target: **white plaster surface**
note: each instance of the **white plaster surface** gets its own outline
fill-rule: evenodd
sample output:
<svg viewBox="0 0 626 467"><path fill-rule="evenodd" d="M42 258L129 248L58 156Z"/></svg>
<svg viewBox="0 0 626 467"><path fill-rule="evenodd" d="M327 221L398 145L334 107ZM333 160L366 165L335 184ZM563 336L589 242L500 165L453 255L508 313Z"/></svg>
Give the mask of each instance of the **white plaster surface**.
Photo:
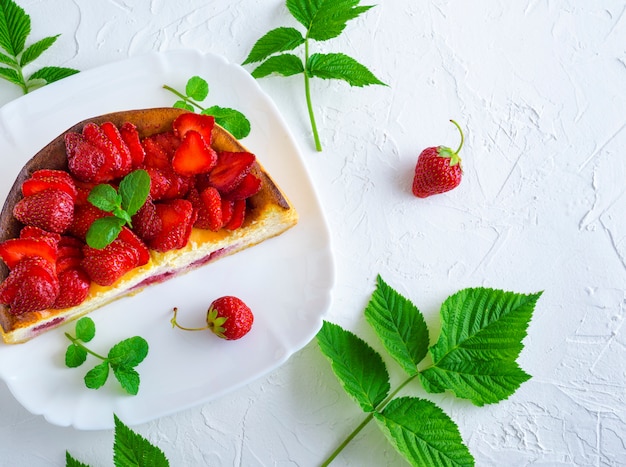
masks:
<svg viewBox="0 0 626 467"><path fill-rule="evenodd" d="M314 80L312 90L324 152L313 151L301 78L270 77L259 83L276 102L302 150L330 224L337 268L337 282L327 319L350 329L380 349L361 312L373 290L377 274L416 303L428 320L433 341L438 336L438 306L450 294L467 286L487 286L523 292L546 291L538 304L519 363L534 377L506 402L478 408L449 394L429 396L416 384L409 392L436 401L456 422L478 466L626 466L626 134L626 3L622 0L486 0L478 2L443 0L388 0L349 24L342 37L314 46L319 51L341 51L365 63L388 87L351 88L345 83ZM278 370L218 400L134 428L163 449L173 466L317 466L363 419L359 407L345 395L314 341ZM151 51L189 48L220 54L240 64L260 35L277 26L296 26L281 0L100 0L18 0L32 18L32 40L61 33L57 43L37 61L37 65L64 65L82 70ZM65 466L65 449L90 466L112 466L113 431L82 431L54 426L24 410L0 383L0 466ZM466 128L463 183L450 193L422 200L411 196L410 185L417 154L427 146L459 143L451 117ZM373 423L349 445L333 466L397 466L405 464ZM17 88L0 81L0 104L20 96ZM393 384L402 380L400 369L389 364Z"/></svg>

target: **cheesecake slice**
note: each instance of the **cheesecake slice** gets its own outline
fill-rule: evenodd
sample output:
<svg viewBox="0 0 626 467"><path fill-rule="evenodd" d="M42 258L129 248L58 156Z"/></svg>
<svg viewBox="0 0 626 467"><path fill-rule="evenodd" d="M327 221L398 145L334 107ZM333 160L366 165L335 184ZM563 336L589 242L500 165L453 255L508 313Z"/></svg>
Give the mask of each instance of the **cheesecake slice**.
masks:
<svg viewBox="0 0 626 467"><path fill-rule="evenodd" d="M0 331L5 342L11 344L25 342L70 320L76 319L119 298L136 293L148 287L242 250L281 234L296 224L299 219L293 205L252 153L223 128L211 121L204 129L176 123L188 111L172 108L155 108L111 113L78 123L56 138L28 161L15 180L0 215L0 284ZM102 147L106 149L111 141L118 145L125 139L116 139L115 129L134 128L139 142L146 156L140 160L132 159L132 168L146 170L151 176L150 208L159 212L159 207L177 203L193 207L193 216L183 244L166 245L155 240L160 230L147 234L136 225L122 227L144 254L137 254L135 246L128 256L144 258L110 283L100 278L110 271L97 271L101 262L85 259L100 253L86 243L85 232L76 226L77 210L87 201L74 199L73 218L45 237L29 242L46 248L15 248L10 239L37 237L45 227L21 216L20 202L38 190L38 175L47 171L64 171L70 174L81 190L105 182L117 188L121 177L119 167L113 168L110 176L103 182L93 175L104 171L85 170L79 159L83 154L76 146L76 140L87 138L93 143L102 135L98 128L105 129L104 134L112 135ZM16 283L31 283L38 274L50 279L41 293L47 299L64 292L60 273L68 268L89 282L79 303L68 306L65 298L39 310L29 299L14 298L21 293ZM199 200L198 192L207 188L222 202L224 223L201 222L204 196ZM217 158L209 167L188 156L181 164L177 151L185 139L195 137L194 141L183 143L195 147L204 143ZM162 170L176 175L181 182L176 195L157 190L157 169L165 161L174 166ZM240 178L226 187L220 184L231 170L224 161L244 155L252 161ZM28 262L35 263L37 273L15 278ZM241 219L226 219L226 211L231 210L235 204ZM61 262L62 251L68 251L67 244L77 253ZM129 142L122 150L130 161ZM110 245L125 245L121 236ZM253 191L250 196L240 194ZM41 289L36 283L32 289Z"/></svg>

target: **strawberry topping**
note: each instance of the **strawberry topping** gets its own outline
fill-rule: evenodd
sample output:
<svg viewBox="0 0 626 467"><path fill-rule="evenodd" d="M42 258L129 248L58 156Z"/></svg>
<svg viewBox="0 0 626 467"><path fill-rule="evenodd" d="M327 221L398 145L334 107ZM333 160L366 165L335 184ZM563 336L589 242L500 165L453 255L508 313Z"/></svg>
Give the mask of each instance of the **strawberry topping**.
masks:
<svg viewBox="0 0 626 467"><path fill-rule="evenodd" d="M49 188L21 199L14 207L13 214L23 224L35 226L50 232L62 233L69 227L73 220L74 202L71 196L65 191L54 188Z"/></svg>

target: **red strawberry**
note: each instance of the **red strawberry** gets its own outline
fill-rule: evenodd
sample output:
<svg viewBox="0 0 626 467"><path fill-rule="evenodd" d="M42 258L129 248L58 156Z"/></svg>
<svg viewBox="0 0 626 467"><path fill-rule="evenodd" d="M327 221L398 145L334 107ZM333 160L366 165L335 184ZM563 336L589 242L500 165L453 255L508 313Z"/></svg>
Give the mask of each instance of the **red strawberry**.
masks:
<svg viewBox="0 0 626 467"><path fill-rule="evenodd" d="M26 225L20 231L19 238L31 238L43 240L50 244L54 248L56 249L61 238L61 235L57 233L49 232L38 227Z"/></svg>
<svg viewBox="0 0 626 467"><path fill-rule="evenodd" d="M59 273L58 272L59 289L59 293L52 307L57 309L70 307L78 305L86 299L89 293L91 281L89 277L83 269L79 267L69 268Z"/></svg>
<svg viewBox="0 0 626 467"><path fill-rule="evenodd" d="M248 173L238 185L230 192L226 193L224 197L231 200L238 200L245 199L252 196L260 191L262 183L261 179L252 173Z"/></svg>
<svg viewBox="0 0 626 467"><path fill-rule="evenodd" d="M84 240L89 229L95 220L112 214L108 213L88 203L89 204L82 204L75 207L74 216L72 223L68 229L68 233L82 240Z"/></svg>
<svg viewBox="0 0 626 467"><path fill-rule="evenodd" d="M212 132L215 122L214 116L193 113L189 112L181 115L176 118L172 125L175 134L182 140L189 131L198 132L202 137L206 145L210 147L212 140Z"/></svg>
<svg viewBox="0 0 626 467"><path fill-rule="evenodd" d="M187 243L194 223L196 219L197 214L192 205L188 200L182 199L177 199L156 204L156 213L161 221L161 229L157 235L148 241L148 246L157 251L163 252L184 247Z"/></svg>
<svg viewBox="0 0 626 467"><path fill-rule="evenodd" d="M25 258L39 257L46 260L51 264L55 264L57 257L57 250L56 246L52 245L46 240L39 238L14 238L5 241L0 244L0 256L9 269L13 269L17 264Z"/></svg>
<svg viewBox="0 0 626 467"><path fill-rule="evenodd" d="M81 266L89 276L93 282L103 286L107 286L111 285L126 273L136 267L138 257L137 253L133 248L129 248L125 241L117 239L102 249L96 249L85 245L83 248L84 257L81 262Z"/></svg>
<svg viewBox="0 0 626 467"><path fill-rule="evenodd" d="M25 198L26 197L49 188L56 188L64 191L71 195L73 200L75 200L77 196L77 190L74 181L69 173L61 170L42 169L35 172L22 185L22 192Z"/></svg>
<svg viewBox="0 0 626 467"><path fill-rule="evenodd" d="M236 340L241 338L247 334L251 329L253 324L254 318L252 311L241 299L233 296L224 296L213 301L210 306L206 318L207 326L200 328L188 328L180 326L176 320L177 308L174 308L174 316L171 320L172 325L182 329L192 331L209 329L219 337L228 340Z"/></svg>
<svg viewBox="0 0 626 467"><path fill-rule="evenodd" d="M147 167L153 167L163 169L171 167L170 162L170 157L166 151L157 141L155 137L151 136L143 139L142 143L145 151L144 166Z"/></svg>
<svg viewBox="0 0 626 467"><path fill-rule="evenodd" d="M223 227L229 230L235 230L242 226L245 219L246 207L246 200L237 200L233 202L233 207L232 214L228 222Z"/></svg>
<svg viewBox="0 0 626 467"><path fill-rule="evenodd" d="M432 147L427 148L419 155L415 169L415 173L413 181L412 190L413 194L420 198L425 198L432 195L446 192L452 190L460 184L463 172L461 165L461 160L458 154L462 147L464 139L462 131L460 127L455 121L450 120L458 129L461 134L461 142L457 150L453 151L449 148L444 146Z"/></svg>
<svg viewBox="0 0 626 467"><path fill-rule="evenodd" d="M68 159L68 167L71 173L79 180L85 182L93 182L98 183L110 181L114 178L113 171L113 167L101 149L88 141L82 134L71 132L65 135L66 152Z"/></svg>
<svg viewBox="0 0 626 467"><path fill-rule="evenodd" d="M118 236L118 239L126 244L128 248L134 250L136 253L137 258L135 266L136 267L142 266L149 262L150 258L150 253L144 242L131 230L128 227L124 226Z"/></svg>
<svg viewBox="0 0 626 467"><path fill-rule="evenodd" d="M156 206L150 197L132 218L133 231L145 242L148 242L156 236L160 231L162 227L162 223L156 212Z"/></svg>
<svg viewBox="0 0 626 467"><path fill-rule="evenodd" d="M189 200L197 211L197 219L194 226L201 229L206 229L214 231L221 229L223 225L222 202L219 192L214 187L208 187L200 193L194 187L190 192L188 196Z"/></svg>
<svg viewBox="0 0 626 467"><path fill-rule="evenodd" d="M69 227L73 220L74 202L71 196L63 190L53 188L49 188L22 199L14 206L13 215L21 222L27 225L35 226L51 232L62 233Z"/></svg>
<svg viewBox="0 0 626 467"><path fill-rule="evenodd" d="M82 241L74 237L68 236L63 236L58 243L56 266L56 271L59 276L65 270L78 267L83 257L82 248L84 244Z"/></svg>
<svg viewBox="0 0 626 467"><path fill-rule="evenodd" d="M114 143L110 140L101 127L94 123L90 122L83 126L82 133L86 140L101 150L102 150L105 156L105 164L99 169L102 175L109 175L113 178L116 178L118 173L122 167L122 157Z"/></svg>
<svg viewBox="0 0 626 467"><path fill-rule="evenodd" d="M25 258L19 262L0 286L0 302L9 306L9 311L16 316L27 312L43 310L52 307L59 293L59 283L52 264L48 261L39 257Z"/></svg>
<svg viewBox="0 0 626 467"><path fill-rule="evenodd" d="M196 130L188 130L185 134L181 144L176 151L171 162L174 171L182 175L192 176L198 174L209 172L217 162L217 154L205 141L201 135Z"/></svg>
<svg viewBox="0 0 626 467"><path fill-rule="evenodd" d="M150 138L156 143L164 150L170 160L181 143L181 139L172 131L166 131L166 132L155 134Z"/></svg>
<svg viewBox="0 0 626 467"><path fill-rule="evenodd" d="M105 122L100 125L101 130L111 142L119 154L120 158L120 166L115 175L117 179L129 174L133 167L133 163L131 153L128 147L124 141L118 128L112 122Z"/></svg>
<svg viewBox="0 0 626 467"><path fill-rule="evenodd" d="M220 152L218 155L218 160L216 165L211 171L208 176L208 183L218 189L222 194L227 193L235 188L249 172L255 161L255 156L247 152Z"/></svg>
<svg viewBox="0 0 626 467"><path fill-rule="evenodd" d="M132 123L126 122L119 129L121 136L128 148L131 155L132 165L133 168L138 168L143 164L145 157L145 151L141 142L136 126Z"/></svg>
<svg viewBox="0 0 626 467"><path fill-rule="evenodd" d="M87 199L92 189L99 183L93 182L85 182L76 180L75 185L77 192L76 200L75 201L75 205L91 204Z"/></svg>
<svg viewBox="0 0 626 467"><path fill-rule="evenodd" d="M222 199L222 225L224 226L228 224L232 218L233 217L234 209L234 201L229 200L225 199Z"/></svg>

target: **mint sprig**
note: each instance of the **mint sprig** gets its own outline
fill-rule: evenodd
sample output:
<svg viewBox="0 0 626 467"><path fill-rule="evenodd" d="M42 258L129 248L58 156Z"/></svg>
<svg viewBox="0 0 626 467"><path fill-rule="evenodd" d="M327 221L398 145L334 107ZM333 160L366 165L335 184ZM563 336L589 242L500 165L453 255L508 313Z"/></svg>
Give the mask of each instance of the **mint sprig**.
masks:
<svg viewBox="0 0 626 467"><path fill-rule="evenodd" d="M143 205L146 201L150 192L150 176L144 169L138 169L128 174L121 180L118 190L107 184L96 185L90 192L87 199L94 206L113 215L101 218L94 221L87 232L86 239L87 244L93 248L100 249L104 248L116 239L125 224L132 228L132 217Z"/></svg>
<svg viewBox="0 0 626 467"><path fill-rule="evenodd" d="M151 443L144 437L127 426L114 414L115 429L114 430L113 460L115 467L169 467L169 462L161 449ZM66 450L66 467L89 467L88 465L77 460Z"/></svg>
<svg viewBox="0 0 626 467"><path fill-rule="evenodd" d="M93 389L100 389L106 382L111 370L122 387L128 394L137 395L140 383L140 376L135 369L147 356L149 348L148 344L143 338L136 336L123 340L113 346L109 351L106 357L95 352L85 345L95 337L95 325L92 319L88 317L84 317L77 321L75 329L75 337L66 332L65 336L71 341L65 352L65 362L67 367L74 368L81 366L90 354L102 361L86 373L84 380L86 387Z"/></svg>
<svg viewBox="0 0 626 467"><path fill-rule="evenodd" d="M448 298L441 307L442 325L439 340L429 348L429 331L422 314L411 302L389 286L379 275L376 288L365 310L365 317L389 354L409 376L391 392L388 372L379 353L357 336L335 324L325 321L317 337L321 351L330 360L332 368L345 390L368 414L364 420L322 465L328 466L353 438L373 419L401 455L413 465L455 466L474 465L474 459L462 439L458 427L453 420L431 401L411 396L396 397L398 392L417 379L428 393L435 393L450 390L458 397L468 399L478 406L507 399L530 377L517 363L534 309L541 292L528 295L486 288L470 288L462 290ZM433 363L420 371L419 366L429 353Z"/></svg>
<svg viewBox="0 0 626 467"><path fill-rule="evenodd" d="M370 85L386 85L365 66L353 58L343 53L310 53L310 41L325 41L338 37L344 30L348 21L356 18L374 6L361 6L359 0L286 0L286 6L291 14L306 30L304 34L294 27L280 27L269 31L256 42L243 65L261 62L252 72L253 77L262 78L275 73L286 77L300 74L304 76L305 96L316 149L321 152L322 148L313 110L310 87L310 78L333 79L342 80L353 86L360 87ZM289 52L301 46L304 46L303 58Z"/></svg>
<svg viewBox="0 0 626 467"><path fill-rule="evenodd" d="M63 67L49 66L38 69L29 76L25 76L25 69L55 43L59 35L46 37L26 47L27 39L31 32L31 23L30 18L21 7L11 0L0 0L0 46L5 53L0 52L0 78L4 79L19 86L25 94L44 85L77 73L78 70Z"/></svg>
<svg viewBox="0 0 626 467"><path fill-rule="evenodd" d="M240 139L244 138L249 135L251 128L250 122L241 111L230 108L215 105L205 108L199 103L204 101L208 97L209 91L209 86L207 81L198 76L193 76L187 81L184 93L179 91L168 85L164 85L163 88L178 96L179 100L174 103L173 107L188 110L194 112L198 109L201 114L213 116L215 118L215 122L231 133L235 138Z"/></svg>

